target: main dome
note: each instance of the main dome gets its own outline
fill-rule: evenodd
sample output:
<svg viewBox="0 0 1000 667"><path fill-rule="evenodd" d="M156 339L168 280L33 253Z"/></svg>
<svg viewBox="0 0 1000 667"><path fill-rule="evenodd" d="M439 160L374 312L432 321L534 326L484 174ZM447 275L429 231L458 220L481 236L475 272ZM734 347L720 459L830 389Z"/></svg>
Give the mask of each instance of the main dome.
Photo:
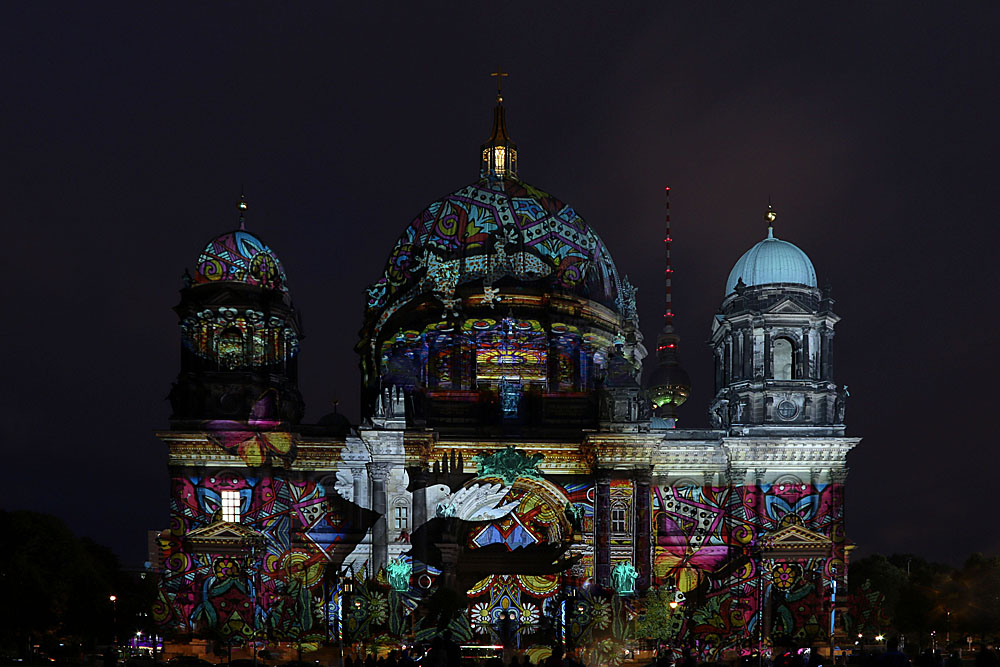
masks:
<svg viewBox="0 0 1000 667"><path fill-rule="evenodd" d="M432 203L411 222L392 249L381 278L369 288L368 316L378 314L377 329L402 306L423 294L432 294L443 302L453 299L458 286L480 280L488 287L505 279L554 291L573 293L619 311L619 275L609 252L599 237L573 208L550 195L512 176L502 178L488 176Z"/></svg>
<svg viewBox="0 0 1000 667"><path fill-rule="evenodd" d="M789 242L773 237L773 228L769 227L768 237L759 242L746 252L736 263L729 275L726 285L725 295L733 294L741 277L746 287L780 283L805 285L811 287L817 287L816 272L810 259L801 249Z"/></svg>

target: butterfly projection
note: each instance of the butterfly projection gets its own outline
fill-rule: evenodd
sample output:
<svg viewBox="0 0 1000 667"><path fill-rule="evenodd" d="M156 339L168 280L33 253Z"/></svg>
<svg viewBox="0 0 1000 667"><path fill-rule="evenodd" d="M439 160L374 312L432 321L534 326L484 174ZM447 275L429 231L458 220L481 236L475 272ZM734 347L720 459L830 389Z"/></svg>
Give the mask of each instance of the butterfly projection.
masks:
<svg viewBox="0 0 1000 667"><path fill-rule="evenodd" d="M228 453L237 455L248 467L257 467L269 463L275 455L288 466L295 457L295 444L291 432L277 430L283 422L276 420L278 396L273 388L264 392L255 402L247 421L225 420L213 420L206 423L209 440L222 448Z"/></svg>

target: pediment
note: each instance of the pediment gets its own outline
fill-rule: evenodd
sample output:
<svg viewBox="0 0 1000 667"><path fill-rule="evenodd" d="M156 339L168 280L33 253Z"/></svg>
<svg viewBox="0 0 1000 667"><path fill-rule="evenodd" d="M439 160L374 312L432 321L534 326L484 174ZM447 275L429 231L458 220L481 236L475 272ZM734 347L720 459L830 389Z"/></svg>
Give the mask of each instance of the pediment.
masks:
<svg viewBox="0 0 1000 667"><path fill-rule="evenodd" d="M770 307L765 312L769 314L809 314L809 311L804 308L790 298L786 298Z"/></svg>
<svg viewBox="0 0 1000 667"><path fill-rule="evenodd" d="M764 547L764 554L766 558L803 558L827 556L831 554L833 543L829 537L794 524L770 534Z"/></svg>
<svg viewBox="0 0 1000 667"><path fill-rule="evenodd" d="M185 539L195 551L230 551L247 549L251 544L263 542L263 537L261 533L243 524L218 520L208 525L194 530L185 535Z"/></svg>

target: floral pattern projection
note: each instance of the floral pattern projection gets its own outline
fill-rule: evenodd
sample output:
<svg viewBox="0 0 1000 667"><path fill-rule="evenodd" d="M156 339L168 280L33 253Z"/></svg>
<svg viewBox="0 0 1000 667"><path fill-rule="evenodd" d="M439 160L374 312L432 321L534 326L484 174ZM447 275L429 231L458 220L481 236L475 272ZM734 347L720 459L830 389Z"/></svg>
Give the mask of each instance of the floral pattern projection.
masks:
<svg viewBox="0 0 1000 667"><path fill-rule="evenodd" d="M469 535L469 547L475 548L502 542L511 551L533 545L556 544L571 540L574 532L593 519L593 504L588 498L588 484L571 482L564 487L540 477L519 477L511 484L500 504L518 503L509 514L482 527ZM553 621L559 615L560 589L572 584L573 574L562 575L491 575L478 582L468 591L471 629L479 638L499 642L503 619L508 617L515 645L529 652L550 644L554 632ZM573 568L581 571L592 570L592 556L584 552L583 557ZM488 476L480 479L487 481L502 481Z"/></svg>
<svg viewBox="0 0 1000 667"><path fill-rule="evenodd" d="M785 637L802 644L826 640L829 621L829 583L832 572L843 573L844 545L842 503L843 486L839 484L804 484L791 478L784 482L747 487L682 486L654 487L653 505L656 540L653 569L654 584L679 590L685 597L685 614L678 621L676 631L678 640L698 640L717 656L725 649L750 648L756 644L758 622L763 623L765 637ZM760 559L758 549L775 532L794 524L833 540L831 557L783 561Z"/></svg>
<svg viewBox="0 0 1000 667"><path fill-rule="evenodd" d="M193 282L196 284L218 282L239 282L251 285L277 288L287 292L285 272L280 262L271 249L255 236L245 231L234 231L220 236L208 243L199 257Z"/></svg>
<svg viewBox="0 0 1000 667"><path fill-rule="evenodd" d="M261 471L222 469L212 474L200 472L172 477L170 529L161 535L165 569L154 614L157 623L170 630L225 640L251 638L255 630L257 639L292 640L305 643L325 640L328 635L325 606L336 593L324 584L325 565L340 562L333 549L339 542L356 540L369 526L370 515L337 496L328 497L324 484L312 479L291 479ZM232 553L202 553L192 548L188 538L193 532L220 525L212 522L220 516L224 493L237 492L241 522L234 529L263 537L263 545L251 556L247 547Z"/></svg>
<svg viewBox="0 0 1000 667"><path fill-rule="evenodd" d="M609 252L600 239L574 209L546 193L516 179L483 179L433 203L410 224L391 253L382 277L369 288L368 316L377 318L371 334L376 338L382 326L395 311L421 294L433 294L448 309L455 308L455 290L458 285L481 279L486 288L507 275L522 280L547 280L557 289L576 292L614 308L620 285L618 274Z"/></svg>

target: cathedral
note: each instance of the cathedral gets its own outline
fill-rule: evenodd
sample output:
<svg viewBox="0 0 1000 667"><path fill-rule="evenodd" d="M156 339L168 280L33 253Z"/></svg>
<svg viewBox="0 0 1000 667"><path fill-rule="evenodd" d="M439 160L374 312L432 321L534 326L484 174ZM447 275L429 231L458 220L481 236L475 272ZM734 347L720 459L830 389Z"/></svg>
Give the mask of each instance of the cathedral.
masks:
<svg viewBox="0 0 1000 667"><path fill-rule="evenodd" d="M835 385L832 352L837 316L807 254L773 232L774 212L768 207L766 235L733 264L709 331L716 372L707 429L678 429L675 415L691 391L672 324L669 189L664 224L665 322L649 360L636 313L636 291L594 229L569 205L518 177L518 149L508 134L503 99L498 89L491 134L481 147L478 179L429 204L404 229L369 288L355 352L360 359L362 408L357 424L335 412L307 425L297 382L301 329L289 280L276 252L246 226L246 199L240 199L239 227L209 241L185 276L177 311L182 361L172 390L170 428L156 433L168 451L170 525L158 536L163 564L154 615L176 653L190 653L191 645L310 651L360 643L425 641L447 630L464 644L511 645L537 658L556 643L578 650L655 638L698 648L713 659L781 641L832 646L847 574L844 498L847 454L860 440L844 435L846 388ZM657 637L639 636L654 593L671 601L668 628Z"/></svg>

